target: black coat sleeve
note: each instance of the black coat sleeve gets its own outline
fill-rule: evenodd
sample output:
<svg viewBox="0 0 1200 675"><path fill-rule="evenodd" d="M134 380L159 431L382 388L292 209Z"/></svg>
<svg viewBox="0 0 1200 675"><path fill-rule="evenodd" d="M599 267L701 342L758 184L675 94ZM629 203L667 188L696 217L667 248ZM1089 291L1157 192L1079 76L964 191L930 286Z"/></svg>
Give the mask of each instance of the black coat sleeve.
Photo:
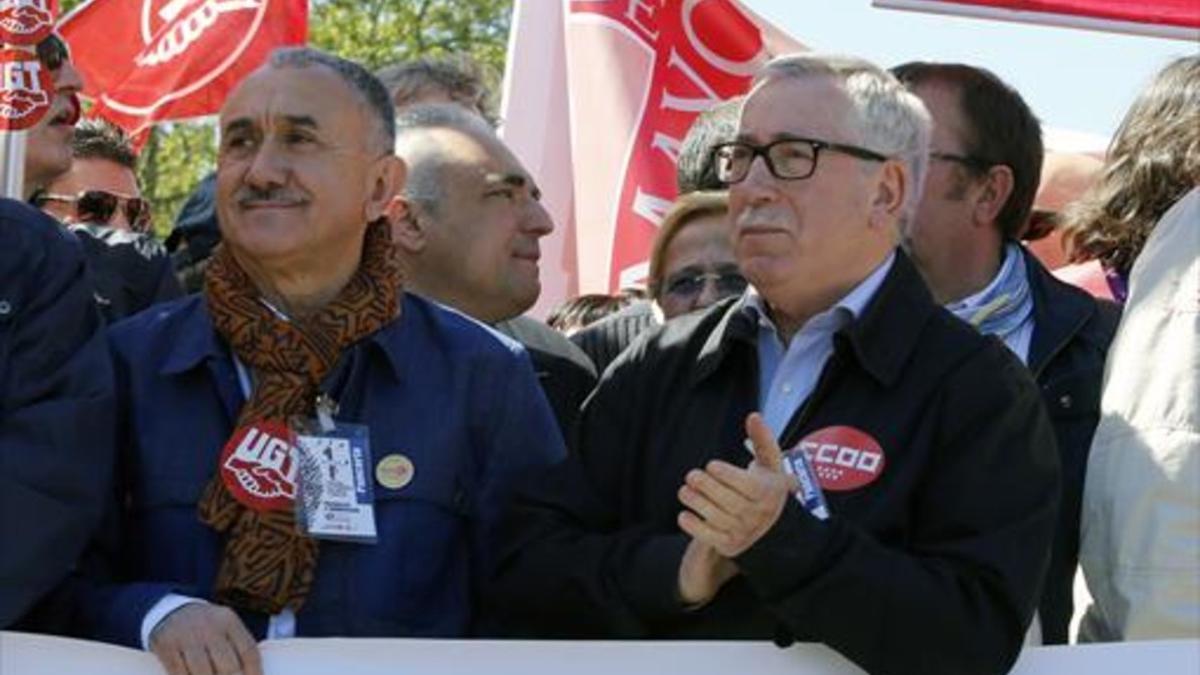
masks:
<svg viewBox="0 0 1200 675"><path fill-rule="evenodd" d="M99 521L111 479L115 421L113 375L92 288L78 244L54 222L30 208L7 201L0 203L0 434L0 628L12 625L41 597L68 574Z"/></svg>
<svg viewBox="0 0 1200 675"><path fill-rule="evenodd" d="M909 504L914 529L904 549L885 546L856 524L836 517L820 522L790 500L773 528L735 561L760 599L799 640L824 642L872 673L1006 673L1018 654L1036 603L1047 564L1058 502L1058 464L1053 433L1037 389L1019 362L995 348L966 363L946 379L936 414L937 439L933 462ZM979 387L974 384L990 380L995 386Z"/></svg>
<svg viewBox="0 0 1200 675"><path fill-rule="evenodd" d="M678 569L688 539L683 535L653 531L649 526L627 525L622 515L632 497L626 477L639 444L637 427L631 425L629 411L637 409L641 393L627 375L637 369L636 362L617 363L583 407L575 449L566 459L519 491L506 523L498 571L491 584L492 604L507 635L547 637L644 637L650 634L655 621L677 615L683 608L677 597Z"/></svg>

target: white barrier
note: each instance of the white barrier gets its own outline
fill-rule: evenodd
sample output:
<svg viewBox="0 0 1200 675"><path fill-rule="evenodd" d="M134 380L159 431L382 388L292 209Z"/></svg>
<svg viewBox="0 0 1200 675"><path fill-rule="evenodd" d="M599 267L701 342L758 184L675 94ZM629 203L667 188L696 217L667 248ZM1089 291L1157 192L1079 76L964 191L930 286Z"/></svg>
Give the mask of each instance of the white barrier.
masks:
<svg viewBox="0 0 1200 675"><path fill-rule="evenodd" d="M262 643L266 675L456 675L477 673L487 675L630 675L680 673L691 675L850 675L864 672L823 645L801 644L782 650L761 642L559 642L372 639L295 639ZM1200 672L1200 639L1026 649L1011 675L1195 675ZM0 675L159 675L163 673L152 655L106 644L0 631Z"/></svg>

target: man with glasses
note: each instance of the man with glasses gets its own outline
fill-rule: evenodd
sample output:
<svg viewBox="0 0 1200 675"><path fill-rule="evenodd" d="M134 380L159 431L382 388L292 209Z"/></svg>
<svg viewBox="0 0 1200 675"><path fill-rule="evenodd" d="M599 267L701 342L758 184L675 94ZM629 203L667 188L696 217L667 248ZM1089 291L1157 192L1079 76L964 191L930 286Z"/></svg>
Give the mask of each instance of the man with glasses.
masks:
<svg viewBox="0 0 1200 675"><path fill-rule="evenodd" d="M1101 304L1086 293L1056 279L1020 242L1030 223L1044 158L1040 124L1018 93L987 70L965 65L913 62L892 69L899 79L923 101L933 120L929 170L915 217L904 228L904 242L938 303L981 332L998 338L1027 366L1039 384L1055 433L1062 472L1059 520L1037 619L1029 634L1030 643L1066 644L1073 607L1073 581L1078 558L1080 513L1084 478L1092 436L1098 423L1101 386L1106 355L1120 314L1110 303Z"/></svg>
<svg viewBox="0 0 1200 675"><path fill-rule="evenodd" d="M54 178L33 197L35 203L68 226L77 236L83 246L96 287L95 297L105 318L110 322L129 316L151 305L181 296L182 291L166 251L152 234L149 204L141 198L135 171L136 157L128 140L118 128L99 120L88 120L79 124L74 133L72 144L73 159L68 170Z"/></svg>
<svg viewBox="0 0 1200 675"><path fill-rule="evenodd" d="M625 352L610 367L582 413L579 452L519 495L513 513L514 545L499 552L494 602L537 635L823 641L871 673L1001 673L1013 665L1033 611L1054 525L1057 471L1052 434L1034 382L1004 348L970 330L934 303L906 255L896 248L899 225L915 208L928 151L929 120L920 103L887 73L862 60L801 54L773 60L757 76L742 110L736 140L716 148L717 176L729 185L735 256L753 288L742 296L669 323Z"/></svg>
<svg viewBox="0 0 1200 675"><path fill-rule="evenodd" d="M30 129L27 136L24 169L24 197L28 199L58 176L70 169L72 158L72 141L75 125L81 115L78 94L83 88L81 76L71 63L69 51L64 41L57 34L52 34L36 46L36 53L43 66L49 71L54 82L54 93L50 108L39 122Z"/></svg>

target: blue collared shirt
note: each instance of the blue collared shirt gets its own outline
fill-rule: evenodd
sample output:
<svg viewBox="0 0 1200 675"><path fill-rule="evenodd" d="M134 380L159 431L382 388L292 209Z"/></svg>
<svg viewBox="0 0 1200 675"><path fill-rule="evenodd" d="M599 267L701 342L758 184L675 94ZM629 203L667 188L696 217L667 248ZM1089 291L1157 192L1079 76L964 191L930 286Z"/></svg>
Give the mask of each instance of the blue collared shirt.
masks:
<svg viewBox="0 0 1200 675"><path fill-rule="evenodd" d="M782 434L788 422L814 389L821 372L833 349L833 335L860 315L882 284L895 259L894 252L870 274L832 307L811 317L792 338L786 346L766 308L765 301L753 287L747 291L746 305L758 319L757 347L759 364L759 407L767 424L777 437Z"/></svg>

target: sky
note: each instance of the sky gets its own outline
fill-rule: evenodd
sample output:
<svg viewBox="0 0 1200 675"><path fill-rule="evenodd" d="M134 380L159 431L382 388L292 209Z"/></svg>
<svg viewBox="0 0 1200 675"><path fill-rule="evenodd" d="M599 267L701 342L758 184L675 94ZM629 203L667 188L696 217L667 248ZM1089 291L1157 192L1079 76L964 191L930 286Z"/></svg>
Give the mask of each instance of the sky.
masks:
<svg viewBox="0 0 1200 675"><path fill-rule="evenodd" d="M956 61L988 68L1017 89L1042 121L1044 127L1073 130L1108 138L1116 130L1127 108L1149 79L1172 58L1199 52L1198 42L1144 37L1060 27L1034 25L920 13L871 7L870 0L742 0L743 4L814 49L859 55L886 67L910 60Z"/></svg>

